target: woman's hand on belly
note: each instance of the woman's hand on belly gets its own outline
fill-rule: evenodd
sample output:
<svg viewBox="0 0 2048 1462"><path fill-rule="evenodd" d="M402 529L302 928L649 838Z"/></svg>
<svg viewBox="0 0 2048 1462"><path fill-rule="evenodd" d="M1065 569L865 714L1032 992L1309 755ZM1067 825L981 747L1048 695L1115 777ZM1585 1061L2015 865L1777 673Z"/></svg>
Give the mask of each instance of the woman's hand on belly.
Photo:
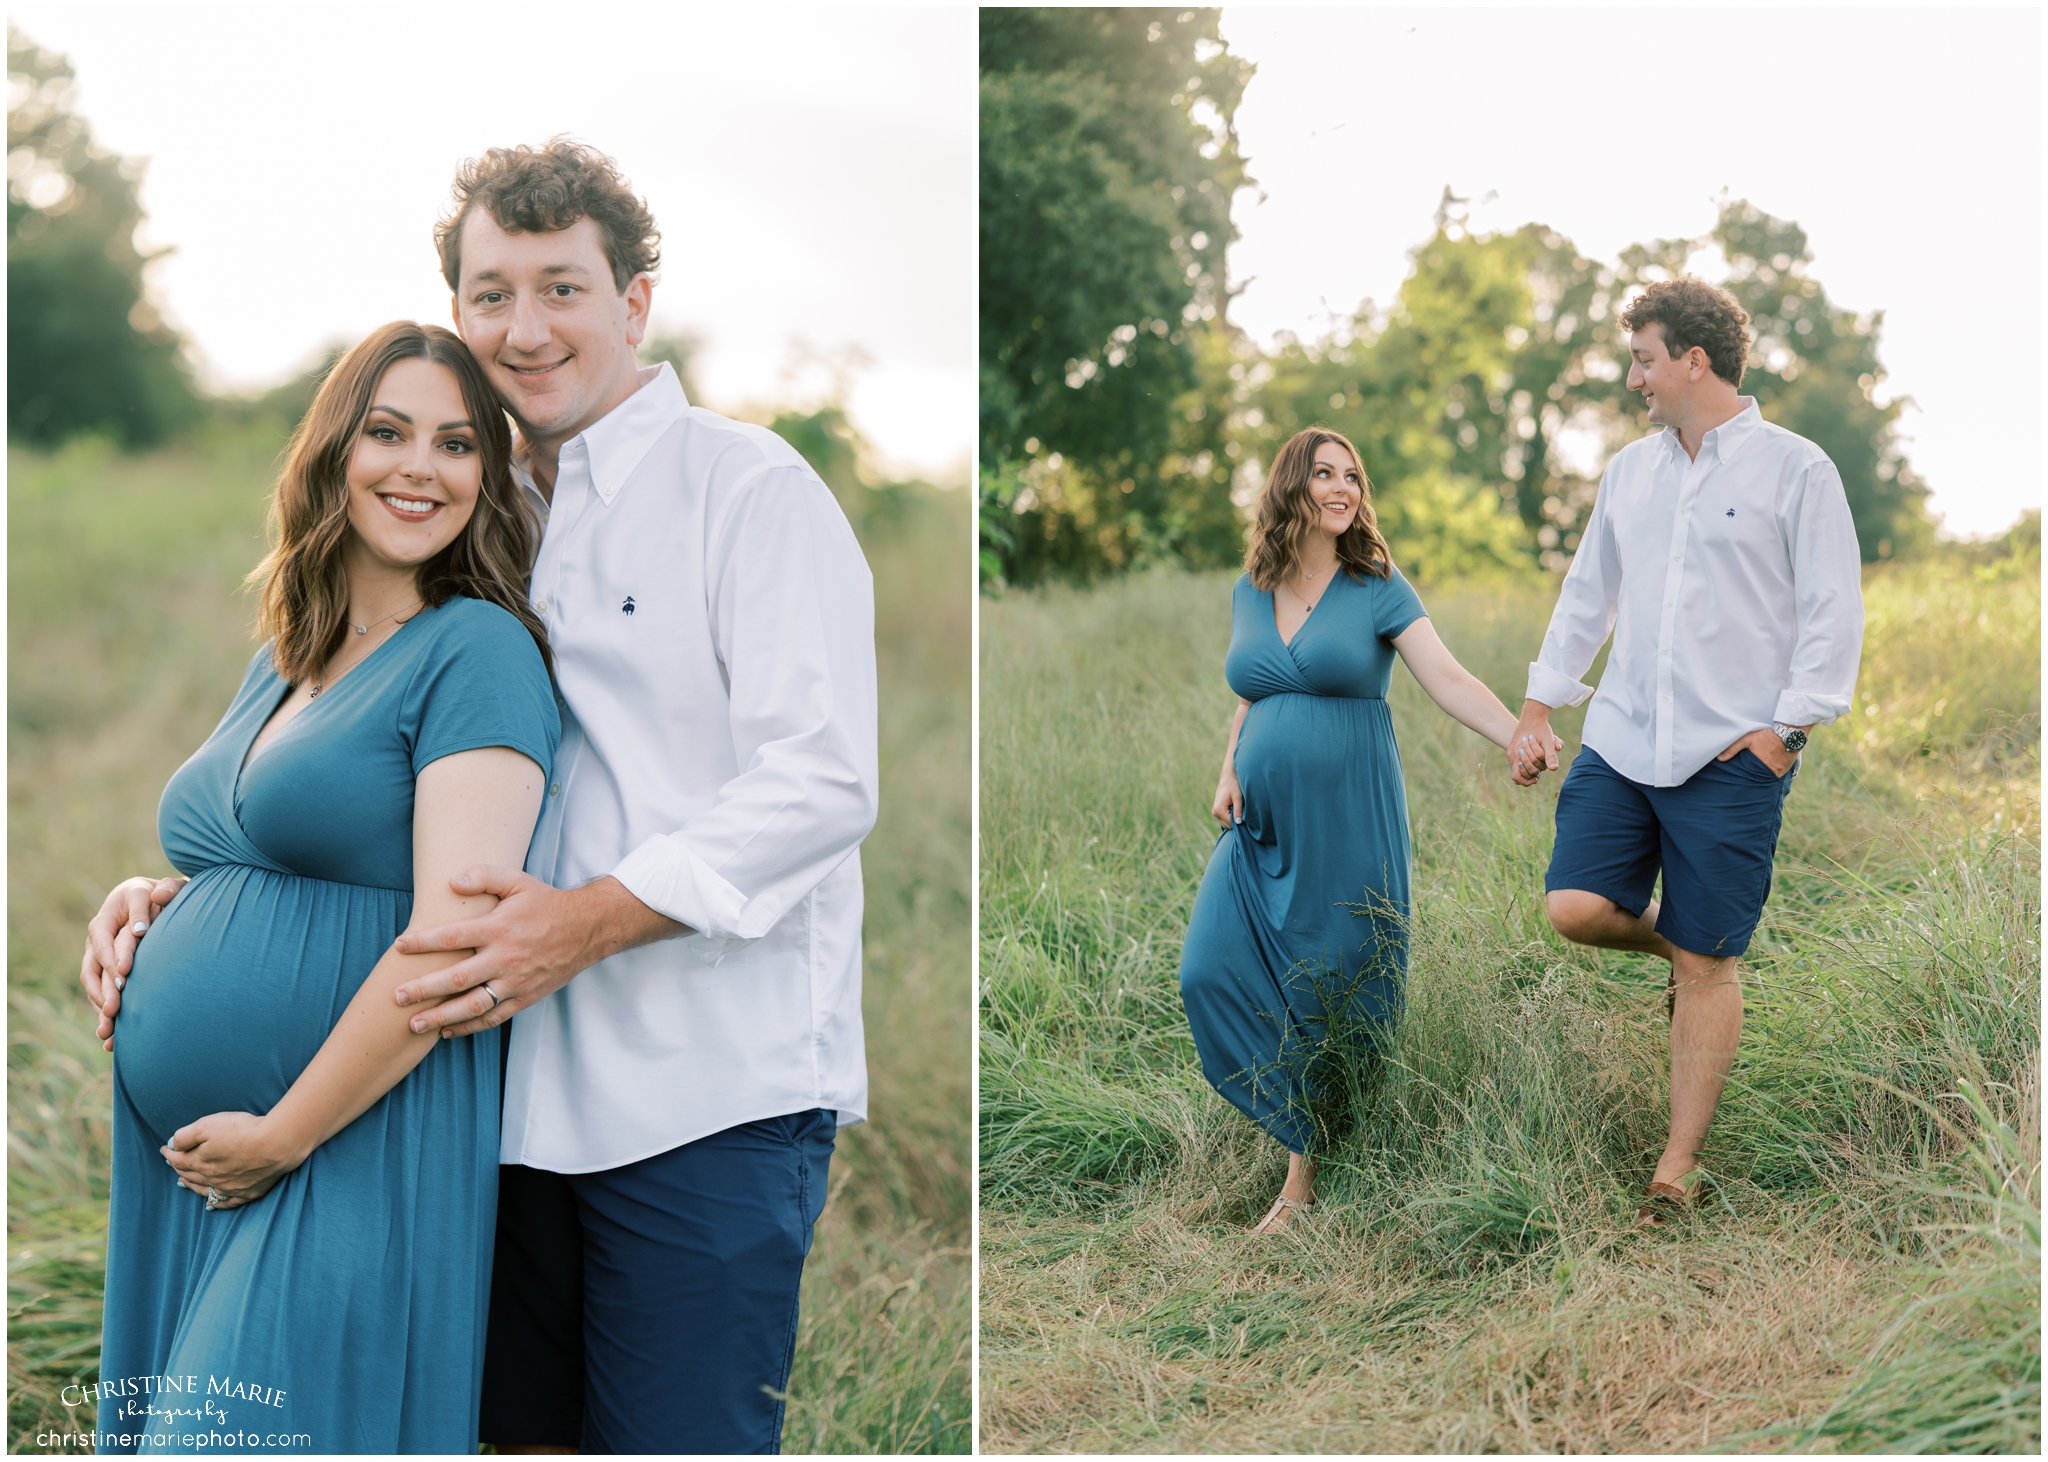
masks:
<svg viewBox="0 0 2048 1462"><path fill-rule="evenodd" d="M285 1176L302 1164L309 1154L283 1145L273 1125L248 1112L223 1112L204 1117L179 1129L161 1151L177 1174L182 1185L201 1197L218 1194L217 1208L240 1207L261 1198Z"/></svg>

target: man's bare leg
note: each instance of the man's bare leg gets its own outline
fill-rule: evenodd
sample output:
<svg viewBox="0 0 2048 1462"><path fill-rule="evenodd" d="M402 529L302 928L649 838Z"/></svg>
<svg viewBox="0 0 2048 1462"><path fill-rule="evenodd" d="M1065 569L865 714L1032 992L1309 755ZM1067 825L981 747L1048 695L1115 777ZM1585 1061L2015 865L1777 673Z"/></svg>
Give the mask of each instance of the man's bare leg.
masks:
<svg viewBox="0 0 2048 1462"><path fill-rule="evenodd" d="M1678 950L1654 930L1660 906L1654 899L1638 917L1604 896L1578 890L1555 890L1546 895L1546 909L1552 925L1561 936L1573 942L1594 947L1652 954L1670 961Z"/></svg>
<svg viewBox="0 0 2048 1462"><path fill-rule="evenodd" d="M1674 964L1675 1000L1671 1025L1671 1123L1669 1139L1652 1181L1674 1182L1694 1168L1734 1058L1743 1025L1743 1003L1735 957L1715 958L1677 949Z"/></svg>
<svg viewBox="0 0 2048 1462"><path fill-rule="evenodd" d="M1556 890L1547 895L1547 913L1560 935L1578 944L1657 955L1672 963L1671 1084L1671 1121L1668 1140L1652 1181L1672 1183L1694 1168L1732 1063L1742 1029L1743 1007L1735 957L1715 958L1680 949L1654 931L1660 905L1653 900L1639 917L1602 896L1581 890Z"/></svg>

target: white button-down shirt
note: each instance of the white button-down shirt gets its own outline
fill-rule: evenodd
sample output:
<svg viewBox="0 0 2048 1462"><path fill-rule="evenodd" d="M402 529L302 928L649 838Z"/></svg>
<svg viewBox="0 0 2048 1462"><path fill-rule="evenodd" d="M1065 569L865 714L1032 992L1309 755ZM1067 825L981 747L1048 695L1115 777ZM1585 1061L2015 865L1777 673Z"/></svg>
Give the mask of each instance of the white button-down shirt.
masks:
<svg viewBox="0 0 2048 1462"><path fill-rule="evenodd" d="M570 1174L618 1167L741 1123L814 1108L834 1109L842 1125L865 1120L866 1076L860 1003L862 887L858 848L877 810L877 701L871 576L842 510L801 455L771 432L689 406L671 368L643 370L639 392L562 448L551 504L524 482L548 522L530 585L554 652L564 731L526 869L561 888L611 873L640 900L695 932L627 951L593 966L511 1022L501 1160Z"/></svg>
<svg viewBox="0 0 2048 1462"><path fill-rule="evenodd" d="M1630 443L1611 459L1528 680L1528 698L1552 706L1573 705L1592 695L1582 739L1623 776L1645 785L1680 785L1740 737L1769 724L1822 725L1847 713L1852 703L1863 625L1858 543L1838 471L1815 444L1763 420L1752 397L1737 416L1704 434L1697 458L1688 460L1674 429ZM1580 681L1612 630L1615 641L1597 693Z"/></svg>

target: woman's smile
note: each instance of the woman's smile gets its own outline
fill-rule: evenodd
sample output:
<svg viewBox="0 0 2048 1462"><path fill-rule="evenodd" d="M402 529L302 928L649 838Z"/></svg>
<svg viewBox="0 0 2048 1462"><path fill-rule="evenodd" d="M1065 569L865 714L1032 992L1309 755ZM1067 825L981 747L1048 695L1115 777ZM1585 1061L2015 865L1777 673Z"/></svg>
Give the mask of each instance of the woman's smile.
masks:
<svg viewBox="0 0 2048 1462"><path fill-rule="evenodd" d="M427 521L445 506L442 502L392 493L378 493L378 498L396 517L405 522L418 523Z"/></svg>

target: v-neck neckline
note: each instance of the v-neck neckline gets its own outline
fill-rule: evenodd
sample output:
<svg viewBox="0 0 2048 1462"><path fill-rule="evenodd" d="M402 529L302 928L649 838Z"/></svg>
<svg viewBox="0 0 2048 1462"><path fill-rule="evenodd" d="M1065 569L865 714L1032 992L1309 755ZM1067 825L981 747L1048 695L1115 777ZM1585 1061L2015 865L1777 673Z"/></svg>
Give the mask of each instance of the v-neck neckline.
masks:
<svg viewBox="0 0 2048 1462"><path fill-rule="evenodd" d="M296 686L285 681L283 694L271 702L269 711L258 724L248 743L244 747L235 778L234 800L239 807L241 782L254 765L272 752L291 729L315 711L322 697L332 696L339 687L389 647L410 624L429 611L433 606L424 606L409 619L400 623L395 631L336 679L322 686L321 695L314 697L282 727L259 754L255 744Z"/></svg>
<svg viewBox="0 0 2048 1462"><path fill-rule="evenodd" d="M1291 652L1294 646L1313 619L1313 610L1324 603L1330 593L1335 592L1337 579L1344 577L1341 563L1332 566L1330 581L1314 603L1309 606L1302 620L1291 637L1282 635L1279 627L1277 589L1268 593L1271 623L1276 637L1284 650Z"/></svg>

